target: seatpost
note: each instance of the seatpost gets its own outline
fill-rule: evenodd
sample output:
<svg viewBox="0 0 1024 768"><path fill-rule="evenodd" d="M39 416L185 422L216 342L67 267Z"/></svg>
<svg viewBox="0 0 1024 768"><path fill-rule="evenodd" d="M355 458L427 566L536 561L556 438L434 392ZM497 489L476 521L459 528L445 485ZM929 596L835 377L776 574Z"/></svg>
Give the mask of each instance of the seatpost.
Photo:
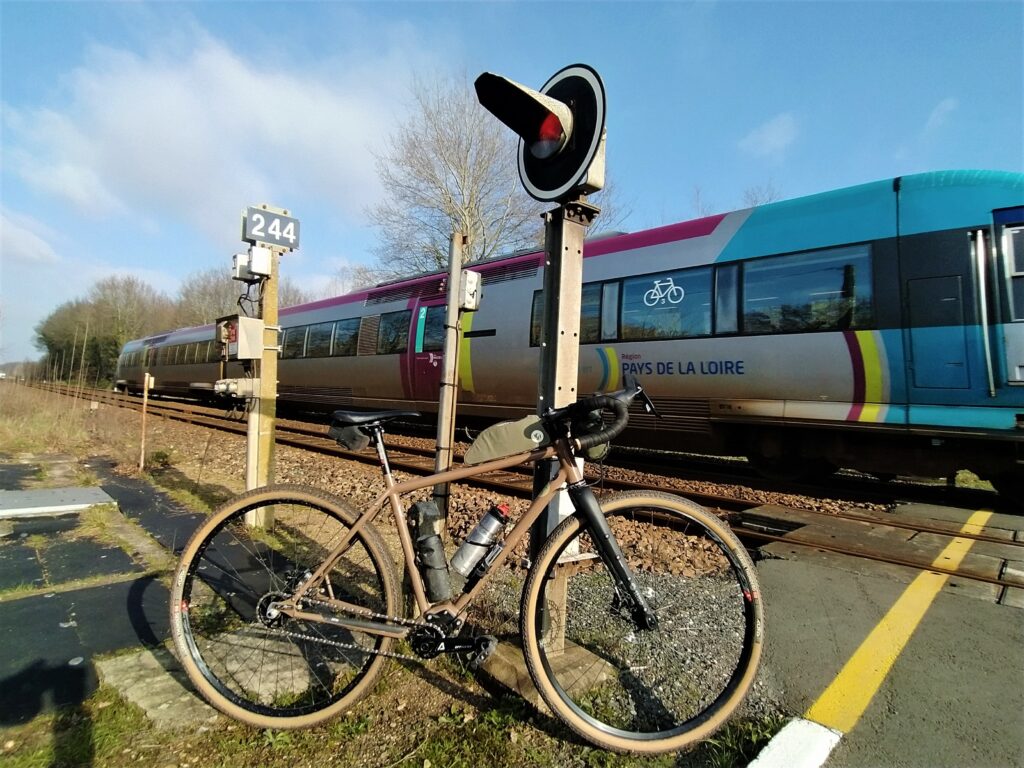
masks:
<svg viewBox="0 0 1024 768"><path fill-rule="evenodd" d="M383 439L384 430L382 424L376 424L370 427L380 463L382 468L383 474L388 487L392 485L392 478L391 471Z"/></svg>

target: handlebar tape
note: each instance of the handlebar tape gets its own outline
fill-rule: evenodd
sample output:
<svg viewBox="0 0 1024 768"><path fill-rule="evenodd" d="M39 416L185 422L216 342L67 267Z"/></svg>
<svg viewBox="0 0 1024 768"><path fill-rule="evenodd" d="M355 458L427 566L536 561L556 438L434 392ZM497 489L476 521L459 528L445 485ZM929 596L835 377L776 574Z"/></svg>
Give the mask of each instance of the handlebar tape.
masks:
<svg viewBox="0 0 1024 768"><path fill-rule="evenodd" d="M575 438L578 450L584 450L610 441L620 434L626 426L628 421L628 403L613 397L605 395L598 395L576 402L573 408L577 413L584 413L592 411L605 409L613 411L615 415L613 422L600 431Z"/></svg>

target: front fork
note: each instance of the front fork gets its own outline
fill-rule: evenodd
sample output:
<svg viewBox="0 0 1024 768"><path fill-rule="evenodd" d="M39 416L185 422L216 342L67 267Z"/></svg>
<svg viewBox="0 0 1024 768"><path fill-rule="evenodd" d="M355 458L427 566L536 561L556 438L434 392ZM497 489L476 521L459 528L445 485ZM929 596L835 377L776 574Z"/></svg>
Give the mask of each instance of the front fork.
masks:
<svg viewBox="0 0 1024 768"><path fill-rule="evenodd" d="M602 559L613 575L617 591L629 601L632 615L639 627L646 629L655 629L658 625L657 617L645 599L636 580L592 490L582 479L567 486L568 492L573 505L582 518Z"/></svg>

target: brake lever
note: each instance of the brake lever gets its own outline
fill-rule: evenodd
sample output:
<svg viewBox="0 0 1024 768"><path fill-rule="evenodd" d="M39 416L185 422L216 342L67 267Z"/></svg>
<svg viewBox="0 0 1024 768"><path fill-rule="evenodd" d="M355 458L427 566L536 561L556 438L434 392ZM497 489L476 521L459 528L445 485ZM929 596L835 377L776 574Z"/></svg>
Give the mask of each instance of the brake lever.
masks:
<svg viewBox="0 0 1024 768"><path fill-rule="evenodd" d="M663 416L659 413L650 397L649 397L636 377L631 374L626 374L623 380L624 388L623 392L625 395L631 388L633 392L626 395L627 403L631 403L638 395L643 405L645 412L649 414L653 414L657 419L663 419Z"/></svg>
<svg viewBox="0 0 1024 768"><path fill-rule="evenodd" d="M663 416L659 413L651 399L643 389L643 388L637 385L638 391L637 393L640 397L646 413L652 414L659 419L663 419Z"/></svg>

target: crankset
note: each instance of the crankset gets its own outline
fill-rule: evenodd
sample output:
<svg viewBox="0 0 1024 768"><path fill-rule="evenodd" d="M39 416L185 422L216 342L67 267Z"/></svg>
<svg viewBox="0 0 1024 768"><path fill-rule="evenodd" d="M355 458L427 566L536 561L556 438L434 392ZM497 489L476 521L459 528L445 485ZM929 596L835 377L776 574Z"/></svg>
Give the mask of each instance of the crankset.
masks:
<svg viewBox="0 0 1024 768"><path fill-rule="evenodd" d="M410 632L408 639L412 649L420 658L431 659L443 653L474 653L471 665L475 670L497 647L497 639L489 635L470 637L457 636L449 638L439 626L430 624L419 626Z"/></svg>

